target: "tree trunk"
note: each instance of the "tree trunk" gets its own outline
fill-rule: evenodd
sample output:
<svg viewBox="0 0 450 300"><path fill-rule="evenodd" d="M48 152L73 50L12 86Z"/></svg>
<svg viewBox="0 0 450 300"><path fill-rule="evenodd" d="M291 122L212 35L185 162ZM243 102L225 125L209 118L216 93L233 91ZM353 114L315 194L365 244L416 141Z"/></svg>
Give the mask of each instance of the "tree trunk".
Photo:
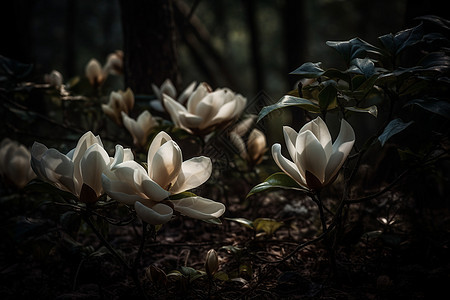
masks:
<svg viewBox="0 0 450 300"><path fill-rule="evenodd" d="M153 94L151 84L153 83L159 86L166 78L170 78L177 88L179 84L176 49L175 30L173 15L172 0L140 0L132 1L120 0L122 19L124 49L124 66L125 86L131 88L135 94Z"/></svg>

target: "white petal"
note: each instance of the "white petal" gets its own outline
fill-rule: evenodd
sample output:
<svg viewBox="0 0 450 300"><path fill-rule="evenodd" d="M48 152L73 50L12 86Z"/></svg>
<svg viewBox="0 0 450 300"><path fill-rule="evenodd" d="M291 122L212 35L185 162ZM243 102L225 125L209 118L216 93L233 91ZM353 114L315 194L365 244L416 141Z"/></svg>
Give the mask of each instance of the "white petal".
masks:
<svg viewBox="0 0 450 300"><path fill-rule="evenodd" d="M182 159L182 155L181 150L175 142L171 140L163 144L156 152L153 158L148 166L149 170L149 177L165 189L169 188L169 185L174 182L179 173L181 169Z"/></svg>
<svg viewBox="0 0 450 300"><path fill-rule="evenodd" d="M154 137L150 145L147 156L147 164L150 168L150 166L155 155L155 154L161 146L172 139L166 132L162 131L161 131Z"/></svg>
<svg viewBox="0 0 450 300"><path fill-rule="evenodd" d="M330 133L326 124L320 117L317 117L317 118L307 123L300 129L299 134L300 134L308 130L311 131L323 147L328 160L331 154L332 150L332 141Z"/></svg>
<svg viewBox="0 0 450 300"><path fill-rule="evenodd" d="M186 129L190 129L199 128L204 123L204 119L202 117L186 112L180 112L179 114L180 126L181 128Z"/></svg>
<svg viewBox="0 0 450 300"><path fill-rule="evenodd" d="M154 225L158 225L166 223L170 220L173 214L173 209L168 206L164 204L159 203L149 207L145 205L138 201L134 205L136 213L143 221L149 224Z"/></svg>
<svg viewBox="0 0 450 300"><path fill-rule="evenodd" d="M236 101L231 101L221 106L218 111L216 115L208 122L208 126L209 126L225 122L234 118L234 116L236 109L237 104Z"/></svg>
<svg viewBox="0 0 450 300"><path fill-rule="evenodd" d="M161 94L165 94L171 97L171 98L175 98L177 95L177 93L175 87L170 79L166 79L162 84L160 90Z"/></svg>
<svg viewBox="0 0 450 300"><path fill-rule="evenodd" d="M121 112L122 116L122 119L124 127L129 131L133 138L133 144L141 146L145 145L146 139L146 137L143 130L135 120L127 115L123 112Z"/></svg>
<svg viewBox="0 0 450 300"><path fill-rule="evenodd" d="M285 158L281 153L281 145L277 143L272 146L272 154L273 158L276 163L280 168L284 172L292 178L301 185L307 187L306 182L300 173L296 165L291 161Z"/></svg>
<svg viewBox="0 0 450 300"><path fill-rule="evenodd" d="M178 100L179 103L184 105L187 100L189 97L193 92L197 83L196 81L193 81L179 96L177 100Z"/></svg>
<svg viewBox="0 0 450 300"><path fill-rule="evenodd" d="M167 190L164 189L154 181L145 174L138 172L136 172L134 177L136 183L140 182L140 187L141 191L145 194L146 198L150 200L155 202L159 202L167 198L170 194Z"/></svg>
<svg viewBox="0 0 450 300"><path fill-rule="evenodd" d="M256 129L253 129L249 136L247 144L248 152L251 160L255 162L263 155L263 154L266 149L266 138L264 134L259 130L255 128Z"/></svg>
<svg viewBox="0 0 450 300"><path fill-rule="evenodd" d="M187 111L194 114L199 102L210 93L212 89L211 88L207 83L203 82L199 84L199 85L191 95L188 100L186 106L187 104Z"/></svg>
<svg viewBox="0 0 450 300"><path fill-rule="evenodd" d="M296 142L298 135L296 131L290 127L288 126L283 126L283 133L288 152L292 160L296 163L297 155L298 151L296 147Z"/></svg>
<svg viewBox="0 0 450 300"><path fill-rule="evenodd" d="M181 125L179 118L179 114L182 112L186 112L187 111L185 107L167 95L163 95L163 98L164 106L166 110L169 114L175 126L180 127Z"/></svg>
<svg viewBox="0 0 450 300"><path fill-rule="evenodd" d="M176 181L170 190L171 194L176 194L199 186L208 180L211 174L212 170L212 163L209 157L200 156L202 157L195 157L183 162L178 176Z"/></svg>
<svg viewBox="0 0 450 300"><path fill-rule="evenodd" d="M297 166L301 166L302 170L304 170L305 174L302 174L305 179L306 177L306 171L308 171L314 175L322 184L325 179L325 169L327 164L327 160L325 152L322 146L316 137L311 131L307 130L298 135L296 143L296 148L298 151Z"/></svg>
<svg viewBox="0 0 450 300"><path fill-rule="evenodd" d="M84 154L89 147L96 143L97 143L103 146L99 137L94 136L92 132L88 131L78 141L77 145L73 151L72 159L74 167L73 173L74 181L76 184L75 188L77 191L81 190L82 180L81 175L80 162Z"/></svg>
<svg viewBox="0 0 450 300"><path fill-rule="evenodd" d="M60 189L63 190L68 191L77 196L79 191L76 189L77 185L73 176L74 172L74 165L72 161L66 156L55 149L48 149L45 153L41 158L42 170L44 173L44 178L51 182Z"/></svg>
<svg viewBox="0 0 450 300"><path fill-rule="evenodd" d="M190 197L184 198L177 200L171 200L174 206L174 209L179 212L183 215L193 218L202 220L206 220L214 218L218 218L223 215L225 211L225 207L222 203L196 196L194 197Z"/></svg>
<svg viewBox="0 0 450 300"><path fill-rule="evenodd" d="M142 195L135 190L134 182L131 185L127 182L120 181L118 180L114 180L106 175L102 173L102 185L106 193L113 199L125 204L132 205L137 201L142 201Z"/></svg>
<svg viewBox="0 0 450 300"><path fill-rule="evenodd" d="M45 178L45 173L42 166L41 161L42 156L43 156L48 149L46 146L38 142L34 142L31 149L31 166L37 176L45 180L47 180L46 176Z"/></svg>
<svg viewBox="0 0 450 300"><path fill-rule="evenodd" d="M338 136L332 147L332 154L326 167L326 179L325 177L326 185L331 180L332 180L342 166L345 160L349 154L354 144L355 140L355 136L354 131L350 124L342 118L341 124L340 131Z"/></svg>
<svg viewBox="0 0 450 300"><path fill-rule="evenodd" d="M99 144L95 144L88 148L83 157L80 163L81 173L83 179L83 183L87 184L90 187L96 192L97 196L99 196L102 194L103 190L101 182L101 175L103 171L106 167L110 160L109 156L103 148Z"/></svg>
<svg viewBox="0 0 450 300"><path fill-rule="evenodd" d="M159 112L163 112L165 111L162 103L160 100L151 100L149 103L150 107L154 110Z"/></svg>

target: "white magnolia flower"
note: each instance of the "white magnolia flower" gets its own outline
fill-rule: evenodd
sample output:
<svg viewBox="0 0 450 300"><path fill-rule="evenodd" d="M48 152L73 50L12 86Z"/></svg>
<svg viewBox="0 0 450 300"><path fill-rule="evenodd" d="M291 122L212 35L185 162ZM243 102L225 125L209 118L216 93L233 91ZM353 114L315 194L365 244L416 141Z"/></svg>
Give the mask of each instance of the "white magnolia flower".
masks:
<svg viewBox="0 0 450 300"><path fill-rule="evenodd" d="M11 140L8 138L4 138L0 144L0 175L6 183L10 183L14 185L18 188L23 188L28 182L36 177L36 175L33 171L31 167L30 162L31 156L29 150L24 146L15 141Z"/></svg>
<svg viewBox="0 0 450 300"><path fill-rule="evenodd" d="M125 91L120 90L116 92L112 91L110 95L108 104L102 104L101 106L104 113L109 116L113 121L119 125L122 125L122 112L124 112L127 116L132 109L133 109L135 101L134 95L131 89L129 88Z"/></svg>
<svg viewBox="0 0 450 300"><path fill-rule="evenodd" d="M195 157L183 162L182 153L176 142L166 133L162 131L153 140L148 150L147 163L147 170L135 161L127 161L114 165L102 175L103 186L110 197L128 205L134 205L137 214L143 221L154 225L166 223L171 219L174 210L182 214L193 218L205 220L219 217L225 212L224 204L197 196L188 197L177 200L168 200L169 195L177 194L199 186L208 180L211 174L212 168L211 160L206 157Z"/></svg>
<svg viewBox="0 0 450 300"><path fill-rule="evenodd" d="M107 74L113 74L118 75L123 73L123 59L124 55L123 51L119 50L115 51L115 52L108 55L106 61L105 65L103 68L104 73Z"/></svg>
<svg viewBox="0 0 450 300"><path fill-rule="evenodd" d="M230 137L231 141L238 150L241 157L246 160L251 164L254 165L258 164L262 161L264 153L267 151L266 144L266 138L263 132L258 129L253 128L249 135L247 139L247 143L244 142L243 137L253 125L256 116L250 116L236 125L230 133Z"/></svg>
<svg viewBox="0 0 450 300"><path fill-rule="evenodd" d="M53 70L50 74L45 74L44 77L44 81L50 85L56 88L60 88L62 86L63 82L63 78L62 74L58 71L57 70Z"/></svg>
<svg viewBox="0 0 450 300"><path fill-rule="evenodd" d="M101 65L98 60L97 60L93 58L88 63L85 68L85 75L88 79L91 84L91 85L95 86L99 85L106 79L106 75L103 71Z"/></svg>
<svg viewBox="0 0 450 300"><path fill-rule="evenodd" d="M110 167L126 160L134 159L130 149L124 149L120 147L116 147L116 154L114 158L109 157L103 146L102 142L99 136L95 136L89 131L80 138L75 148L64 155L57 150L52 148L48 149L45 145L37 142L34 143L31 150L31 165L36 174L42 179L52 184L58 188L71 193L77 197L83 202L91 202L97 199L84 199L80 197L87 186L94 192L97 198L103 194L103 188L101 182L101 175L106 167Z"/></svg>
<svg viewBox="0 0 450 300"><path fill-rule="evenodd" d="M93 58L88 62L85 68L85 75L88 79L92 86L96 86L100 85L105 81L109 74L121 74L123 70L123 52L119 50L114 53L109 54L106 61L105 65L102 67L99 61Z"/></svg>
<svg viewBox="0 0 450 300"><path fill-rule="evenodd" d="M133 138L133 142L137 147L142 147L146 145L148 136L153 128L158 125L157 121L146 109L138 116L136 120L128 116L125 112L121 112L122 116L123 124L131 134Z"/></svg>
<svg viewBox="0 0 450 300"><path fill-rule="evenodd" d="M338 137L332 145L332 139L326 124L319 116L317 118L305 124L298 133L290 127L284 126L283 131L287 148L293 162L285 158L281 153L281 145L277 143L272 146L272 155L277 165L288 175L301 185L315 191L333 182L337 174L350 152L355 141L355 135L353 129L349 123L344 120L341 121L340 131Z"/></svg>
<svg viewBox="0 0 450 300"><path fill-rule="evenodd" d="M166 79L159 88L156 84L152 84L152 88L155 95L158 99L150 101L150 106L157 111L161 112L165 111L163 103L163 93L169 96L173 99L177 99L178 102L184 105L187 100L194 90L197 83L198 82L194 81L177 97L177 93L176 89L174 85L170 79Z"/></svg>
<svg viewBox="0 0 450 300"><path fill-rule="evenodd" d="M210 86L202 82L190 96L187 102L186 107L181 104L169 96L165 94L163 96L166 109L170 115L172 120L176 127L180 127L189 132L203 135L211 132L217 129L225 127L238 118L244 110L246 103L246 98L239 94L236 94L229 89L225 88L212 91Z"/></svg>

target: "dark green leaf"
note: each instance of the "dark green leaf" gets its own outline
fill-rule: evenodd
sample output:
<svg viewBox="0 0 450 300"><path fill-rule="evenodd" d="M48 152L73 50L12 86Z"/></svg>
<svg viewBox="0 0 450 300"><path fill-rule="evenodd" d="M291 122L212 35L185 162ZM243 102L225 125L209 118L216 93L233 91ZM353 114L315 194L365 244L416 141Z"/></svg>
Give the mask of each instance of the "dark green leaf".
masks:
<svg viewBox="0 0 450 300"><path fill-rule="evenodd" d="M372 60L368 58L362 58L364 59L358 58L354 58L356 59L352 60L351 65L347 72L352 73L360 74L366 76L364 77L368 78L375 74L375 66Z"/></svg>
<svg viewBox="0 0 450 300"><path fill-rule="evenodd" d="M283 96L278 102L272 105L266 106L262 108L259 114L257 122L258 122L270 113L281 108L289 107L293 107L293 106L302 108L310 112L315 113L320 113L320 107L313 102L307 99L290 96Z"/></svg>
<svg viewBox="0 0 450 300"><path fill-rule="evenodd" d="M384 35L379 37L380 42L382 43L384 47L392 56L396 56L407 47L411 46L417 43L422 39L423 35L423 25L419 24L418 26L408 29L401 31L394 35L390 34Z"/></svg>
<svg viewBox="0 0 450 300"><path fill-rule="evenodd" d="M365 58L368 52L376 53L380 53L380 49L358 38L354 38L348 41L327 41L326 44L331 47L335 49L339 53L340 53L348 65L350 65L350 62L356 58Z"/></svg>
<svg viewBox="0 0 450 300"><path fill-rule="evenodd" d="M248 197L257 193L268 191L274 189L280 188L285 189L291 189L303 191L307 192L308 190L306 188L302 187L294 180L286 174L282 172L278 172L271 175L263 182L259 184L252 188L252 190L248 193L247 197Z"/></svg>
<svg viewBox="0 0 450 300"><path fill-rule="evenodd" d="M382 146L394 135L404 130L414 122L412 121L406 123L404 122L399 118L392 120L386 127L383 132L378 138Z"/></svg>
<svg viewBox="0 0 450 300"><path fill-rule="evenodd" d="M321 76L324 72L324 70L320 68L321 62L316 63L308 62L306 63L305 63L295 70L289 73L290 74L297 75L301 75L301 77L310 78L316 78Z"/></svg>
<svg viewBox="0 0 450 300"><path fill-rule="evenodd" d="M171 200L178 200L189 197L196 197L197 195L191 192L182 192L174 195L170 195L169 198Z"/></svg>
<svg viewBox="0 0 450 300"><path fill-rule="evenodd" d="M407 103L407 106L411 105L415 105L430 112L441 116L445 118L450 119L450 104L449 102L445 100L433 99L426 99L428 100L420 99L416 99Z"/></svg>
<svg viewBox="0 0 450 300"><path fill-rule="evenodd" d="M321 90L318 96L319 100L319 104L321 111L327 111L329 107L336 103L337 90L335 85L333 84L328 84Z"/></svg>
<svg viewBox="0 0 450 300"><path fill-rule="evenodd" d="M248 228L253 229L255 229L253 225L253 221L249 220L245 218L226 218L226 220L234 221L243 225Z"/></svg>

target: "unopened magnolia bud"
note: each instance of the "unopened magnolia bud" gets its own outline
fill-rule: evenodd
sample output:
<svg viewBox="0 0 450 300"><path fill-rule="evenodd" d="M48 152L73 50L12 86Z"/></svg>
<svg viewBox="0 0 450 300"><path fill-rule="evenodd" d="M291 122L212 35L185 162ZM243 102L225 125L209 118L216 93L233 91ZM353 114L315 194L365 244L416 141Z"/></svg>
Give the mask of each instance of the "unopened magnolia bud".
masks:
<svg viewBox="0 0 450 300"><path fill-rule="evenodd" d="M206 257L205 266L205 270L208 276L212 276L218 271L219 265L217 253L214 249L211 249L207 252Z"/></svg>
<svg viewBox="0 0 450 300"><path fill-rule="evenodd" d="M91 84L92 85L96 85L103 81L103 72L100 63L95 59L91 59L86 66L85 70L85 74Z"/></svg>
<svg viewBox="0 0 450 300"><path fill-rule="evenodd" d="M160 285L165 285L167 281L167 277L164 271L156 266L150 265L146 270L146 276L148 279L150 281L155 284Z"/></svg>
<svg viewBox="0 0 450 300"><path fill-rule="evenodd" d="M61 86L63 81L63 77L61 73L55 70L53 70L50 74L46 74L45 77L45 81L52 86L56 87L57 88Z"/></svg>

